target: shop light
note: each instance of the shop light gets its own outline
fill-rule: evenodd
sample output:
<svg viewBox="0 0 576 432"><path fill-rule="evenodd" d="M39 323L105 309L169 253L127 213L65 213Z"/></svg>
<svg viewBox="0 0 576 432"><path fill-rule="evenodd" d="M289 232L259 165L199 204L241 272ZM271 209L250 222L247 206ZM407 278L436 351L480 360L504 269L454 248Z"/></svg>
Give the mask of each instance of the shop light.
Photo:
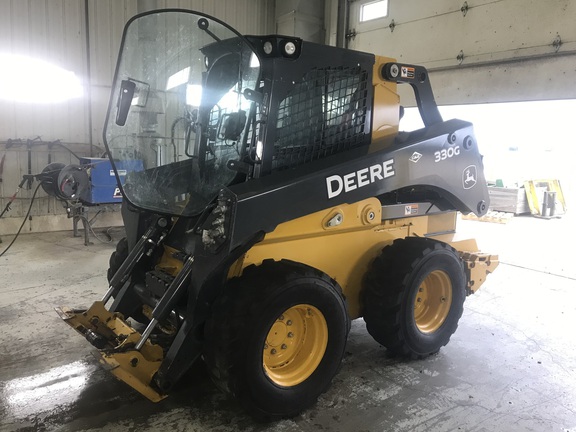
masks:
<svg viewBox="0 0 576 432"><path fill-rule="evenodd" d="M2 67L0 71L0 99L15 102L45 104L62 102L83 96L83 88L79 79L73 72L42 60L13 54L0 54L0 63Z"/></svg>

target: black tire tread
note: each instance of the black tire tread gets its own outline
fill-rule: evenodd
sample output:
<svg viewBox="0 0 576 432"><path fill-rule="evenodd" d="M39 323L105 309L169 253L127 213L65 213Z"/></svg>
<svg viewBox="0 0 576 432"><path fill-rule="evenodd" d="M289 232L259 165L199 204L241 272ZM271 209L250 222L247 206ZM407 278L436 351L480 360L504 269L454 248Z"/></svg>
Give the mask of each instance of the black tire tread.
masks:
<svg viewBox="0 0 576 432"><path fill-rule="evenodd" d="M407 277L421 260L433 250L445 249L457 255L456 250L447 244L442 242L426 238L416 237L409 237L401 239L396 239L393 244L384 248L381 253L374 261L366 276L362 301L364 305L364 318L368 333L393 355L413 359L420 359L436 352L422 354L414 352L407 344L401 328L402 316L401 303ZM459 320L462 314L462 308L455 318ZM446 346L450 337L441 345Z"/></svg>
<svg viewBox="0 0 576 432"><path fill-rule="evenodd" d="M122 237L117 244L116 249L111 255L109 261L109 267L107 271L107 278L108 282L110 282L115 273L126 259L129 253L128 246L127 237Z"/></svg>
<svg viewBox="0 0 576 432"><path fill-rule="evenodd" d="M242 389L237 387L238 380L237 375L242 372L235 370L235 360L238 353L237 347L244 342L241 336L244 324L255 318L256 314L262 307L268 297L264 293L274 289L273 285L280 286L295 279L313 277L320 278L334 286L344 304L345 300L339 285L327 275L315 269L299 263L287 260L276 261L271 260L265 260L259 265L251 265L245 268L241 276L229 280L223 291L212 307L212 312L205 326L206 343L203 357L214 383L223 391L236 397L247 411L259 421L269 421L292 417L298 414L300 410L279 416L257 411L246 399L241 397ZM347 316L347 335L350 328L350 321ZM329 381L321 393L329 389Z"/></svg>

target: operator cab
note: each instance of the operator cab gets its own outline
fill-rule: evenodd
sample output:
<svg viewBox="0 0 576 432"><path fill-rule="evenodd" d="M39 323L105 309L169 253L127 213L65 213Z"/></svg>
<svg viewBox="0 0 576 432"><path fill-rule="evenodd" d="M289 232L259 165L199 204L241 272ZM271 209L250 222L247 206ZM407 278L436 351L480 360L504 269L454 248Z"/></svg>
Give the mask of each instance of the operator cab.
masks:
<svg viewBox="0 0 576 432"><path fill-rule="evenodd" d="M239 182L305 166L305 170L315 171L331 164L327 159L345 153L351 151L365 154L370 146L372 127L374 55L306 42L289 36L242 36L222 22L195 12L176 10L143 14L128 23L123 38L105 130L105 141L112 161L122 161L126 171L116 173L120 184L124 179L123 195L134 207L154 213L184 216L197 216L212 202L222 188ZM398 117L395 113L389 122L395 129Z"/></svg>

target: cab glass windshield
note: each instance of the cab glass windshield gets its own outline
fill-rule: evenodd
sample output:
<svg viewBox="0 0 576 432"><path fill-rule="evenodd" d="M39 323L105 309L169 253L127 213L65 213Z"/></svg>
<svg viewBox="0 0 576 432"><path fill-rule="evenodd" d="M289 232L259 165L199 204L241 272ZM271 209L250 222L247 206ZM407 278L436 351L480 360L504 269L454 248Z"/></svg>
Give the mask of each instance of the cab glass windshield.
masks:
<svg viewBox="0 0 576 432"><path fill-rule="evenodd" d="M137 207L159 213L187 216L198 214L213 200L220 188L233 182L240 176L234 162L241 160L252 130L255 108L249 98L257 86L261 64L247 42L232 29L213 19L199 14L180 11L165 11L147 14L136 18L127 25L123 39L105 130L105 144L121 181L124 198Z"/></svg>

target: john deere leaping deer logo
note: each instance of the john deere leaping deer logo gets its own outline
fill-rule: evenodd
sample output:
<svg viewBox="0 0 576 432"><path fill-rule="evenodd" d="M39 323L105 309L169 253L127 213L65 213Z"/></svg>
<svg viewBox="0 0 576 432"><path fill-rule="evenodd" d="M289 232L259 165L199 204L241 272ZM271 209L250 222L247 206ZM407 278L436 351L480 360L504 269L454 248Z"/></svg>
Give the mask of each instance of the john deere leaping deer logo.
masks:
<svg viewBox="0 0 576 432"><path fill-rule="evenodd" d="M477 167L474 165L470 165L464 169L462 178L463 182L463 188L466 189L470 189L476 185L477 181Z"/></svg>

